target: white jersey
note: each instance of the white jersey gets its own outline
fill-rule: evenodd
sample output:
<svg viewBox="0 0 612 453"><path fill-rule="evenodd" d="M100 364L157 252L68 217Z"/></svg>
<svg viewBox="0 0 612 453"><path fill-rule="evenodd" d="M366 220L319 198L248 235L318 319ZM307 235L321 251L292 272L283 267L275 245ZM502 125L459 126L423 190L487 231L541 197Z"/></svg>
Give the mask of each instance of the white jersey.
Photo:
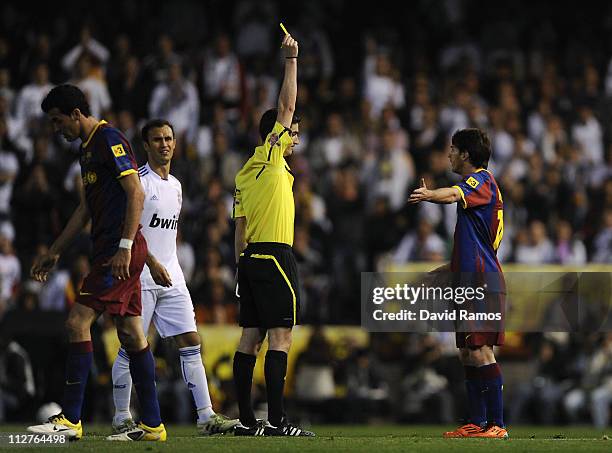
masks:
<svg viewBox="0 0 612 453"><path fill-rule="evenodd" d="M173 286L186 283L177 256L177 229L182 203L182 190L180 182L173 176L169 175L167 180L162 179L158 174L153 171L148 163L139 168L139 175L145 194L144 207L141 219L142 233L146 239L149 252L164 266L170 275ZM146 264L141 274L141 281L142 289L159 289L163 288L155 283Z"/></svg>

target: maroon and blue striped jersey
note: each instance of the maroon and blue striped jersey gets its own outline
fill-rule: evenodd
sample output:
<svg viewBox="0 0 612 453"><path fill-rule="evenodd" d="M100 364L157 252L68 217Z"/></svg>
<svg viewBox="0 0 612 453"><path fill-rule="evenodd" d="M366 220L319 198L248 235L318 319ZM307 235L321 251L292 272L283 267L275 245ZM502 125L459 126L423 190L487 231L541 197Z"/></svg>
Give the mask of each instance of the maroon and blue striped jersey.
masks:
<svg viewBox="0 0 612 453"><path fill-rule="evenodd" d="M458 184L453 187L458 189L461 195L461 199L457 209L457 219L451 263L451 272L492 272L497 273L502 272L497 256L497 250L501 242L503 234L503 200L497 183L491 172L485 169L479 169L467 176Z"/></svg>
<svg viewBox="0 0 612 453"><path fill-rule="evenodd" d="M125 136L117 129L108 125L105 121L100 121L87 139L81 146L80 163L86 201L92 219L91 236L93 244L93 254L92 259L94 263L101 259L111 257L116 253L122 234L126 213L127 197L119 181L123 177L133 173L137 173L137 163L131 147Z"/></svg>

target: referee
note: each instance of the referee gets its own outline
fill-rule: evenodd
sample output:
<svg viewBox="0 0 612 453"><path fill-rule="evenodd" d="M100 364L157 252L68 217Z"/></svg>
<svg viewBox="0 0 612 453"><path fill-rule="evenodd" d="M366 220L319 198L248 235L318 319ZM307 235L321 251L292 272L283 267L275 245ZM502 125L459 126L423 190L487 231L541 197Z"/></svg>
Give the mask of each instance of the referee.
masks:
<svg viewBox="0 0 612 453"><path fill-rule="evenodd" d="M291 247L293 243L295 209L292 189L294 178L285 159L298 142L298 120L294 115L297 91L297 67L298 43L287 33L282 42L285 58L285 74L278 101L278 108L266 111L260 120L259 131L263 142L245 164L236 177L233 217L236 223L235 248L238 271L237 294L240 298L239 324L243 329L239 345L234 357L233 369L240 413L240 424L235 427L235 436L314 436L314 434L288 423L283 410L283 394L288 352L290 348L292 327L298 323L300 306L297 264ZM269 344L264 366L268 406L268 422L255 418L251 402L252 377L257 355L267 332Z"/></svg>

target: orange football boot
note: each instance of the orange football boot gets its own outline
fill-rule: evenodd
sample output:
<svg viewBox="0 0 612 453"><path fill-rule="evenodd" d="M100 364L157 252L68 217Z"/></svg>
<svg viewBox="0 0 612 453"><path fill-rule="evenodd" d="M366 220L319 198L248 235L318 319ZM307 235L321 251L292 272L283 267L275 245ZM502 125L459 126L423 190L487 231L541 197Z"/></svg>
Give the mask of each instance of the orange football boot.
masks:
<svg viewBox="0 0 612 453"><path fill-rule="evenodd" d="M484 430L479 433L473 435L472 437L485 438L508 438L508 433L506 429L495 425L491 425Z"/></svg>
<svg viewBox="0 0 612 453"><path fill-rule="evenodd" d="M458 428L454 431L445 432L443 435L444 438L457 438L470 437L474 437L481 433L483 433L483 429L479 426L471 423L469 423Z"/></svg>

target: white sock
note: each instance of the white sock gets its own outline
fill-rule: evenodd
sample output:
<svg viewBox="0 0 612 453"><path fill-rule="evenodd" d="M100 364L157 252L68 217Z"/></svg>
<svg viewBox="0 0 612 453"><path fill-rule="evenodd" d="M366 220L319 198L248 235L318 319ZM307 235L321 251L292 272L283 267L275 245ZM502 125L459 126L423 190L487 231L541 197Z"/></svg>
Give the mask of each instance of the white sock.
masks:
<svg viewBox="0 0 612 453"><path fill-rule="evenodd" d="M115 408L115 414L113 420L115 424L119 424L128 419L132 418L130 411L130 401L132 382L129 366L129 357L124 349L120 348L112 368L113 393L113 397Z"/></svg>
<svg viewBox="0 0 612 453"><path fill-rule="evenodd" d="M208 387L206 374L201 355L201 345L179 348L180 361L183 378L192 394L198 415L198 423L205 423L214 413Z"/></svg>

